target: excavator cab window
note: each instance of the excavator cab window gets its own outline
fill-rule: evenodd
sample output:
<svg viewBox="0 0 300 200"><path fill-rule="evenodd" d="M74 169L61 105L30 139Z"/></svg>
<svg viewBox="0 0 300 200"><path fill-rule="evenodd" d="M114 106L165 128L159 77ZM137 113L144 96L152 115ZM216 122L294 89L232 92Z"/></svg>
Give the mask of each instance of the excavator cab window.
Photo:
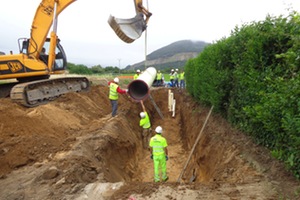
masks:
<svg viewBox="0 0 300 200"><path fill-rule="evenodd" d="M27 54L29 45L29 40L26 38L20 38L18 41L20 53L22 53Z"/></svg>
<svg viewBox="0 0 300 200"><path fill-rule="evenodd" d="M46 48L44 47L43 47L39 57L40 61L41 59L47 66L48 64L48 57L49 57L46 52Z"/></svg>
<svg viewBox="0 0 300 200"><path fill-rule="evenodd" d="M59 43L57 43L56 52L56 56L54 65L54 69L53 69L54 71L59 70L65 70L67 66L66 54L65 53L62 47Z"/></svg>
<svg viewBox="0 0 300 200"><path fill-rule="evenodd" d="M67 62L66 55L63 48L60 44L60 40L58 40L57 43L57 45L55 49L55 55L56 53L54 64L53 71L65 70L67 66ZM47 38L44 44L43 49L49 49L50 44L50 40L51 39ZM48 61L48 55L42 55L41 53L40 58L40 59L44 61L47 65Z"/></svg>

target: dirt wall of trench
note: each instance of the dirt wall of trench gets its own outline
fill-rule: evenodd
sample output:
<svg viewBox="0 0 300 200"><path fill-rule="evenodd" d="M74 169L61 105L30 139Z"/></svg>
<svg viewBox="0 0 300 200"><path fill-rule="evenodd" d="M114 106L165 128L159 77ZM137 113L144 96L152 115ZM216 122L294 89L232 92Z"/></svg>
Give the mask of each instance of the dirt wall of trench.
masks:
<svg viewBox="0 0 300 200"><path fill-rule="evenodd" d="M160 199L153 197L164 184L153 184L153 163L149 156L149 151L142 149L141 136L141 129L139 125L139 114L142 110L140 104L131 100L127 95L120 95L118 117L111 118L111 107L108 97L108 88L105 84L92 87L88 93L74 93L66 95L48 104L33 108L24 108L13 103L8 99L1 99L0 110L1 119L0 126L0 185L2 189L0 193L0 199L24 199L28 198L43 199L72 199L82 193L89 184L96 184L122 182L128 183L112 196L112 199L126 199L134 193L153 199ZM252 143L250 138L234 129L221 117L214 113L209 117L207 125L182 178L183 182L188 184L192 177L195 182L187 187L196 191L194 199L200 199L199 194L212 194L215 199L229 196L233 198L250 198L269 199L275 197L279 188L283 193L293 194L298 183L284 170L284 166L270 157L268 151ZM182 171L190 152L207 116L209 109L194 102L188 94L178 89L173 89L176 101L176 114L173 118L168 109L168 88L153 88L151 94L157 106L163 115L163 120L149 98L144 102L151 119L153 129L160 124L164 130L163 135L167 138L169 145L169 160L167 164L169 179L169 183L165 185L176 189L178 186L177 179ZM174 193L170 196L182 195ZM202 184L209 185L206 189ZM213 194L217 189L219 193ZM162 191L174 191L164 189ZM273 182L277 183L270 186Z"/></svg>

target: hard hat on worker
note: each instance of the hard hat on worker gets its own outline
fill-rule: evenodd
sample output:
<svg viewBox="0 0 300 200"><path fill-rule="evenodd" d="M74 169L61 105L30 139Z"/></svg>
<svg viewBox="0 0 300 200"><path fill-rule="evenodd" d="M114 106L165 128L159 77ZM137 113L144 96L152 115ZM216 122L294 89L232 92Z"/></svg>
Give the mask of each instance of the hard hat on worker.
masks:
<svg viewBox="0 0 300 200"><path fill-rule="evenodd" d="M145 118L145 116L146 116L144 112L141 112L140 115L141 118Z"/></svg>
<svg viewBox="0 0 300 200"><path fill-rule="evenodd" d="M140 73L140 70L138 68L136 72L139 73Z"/></svg>
<svg viewBox="0 0 300 200"><path fill-rule="evenodd" d="M155 130L155 132L161 134L162 132L162 127L161 126L157 126Z"/></svg>
<svg viewBox="0 0 300 200"><path fill-rule="evenodd" d="M117 83L119 83L119 78L115 77L117 78L114 78L114 82Z"/></svg>

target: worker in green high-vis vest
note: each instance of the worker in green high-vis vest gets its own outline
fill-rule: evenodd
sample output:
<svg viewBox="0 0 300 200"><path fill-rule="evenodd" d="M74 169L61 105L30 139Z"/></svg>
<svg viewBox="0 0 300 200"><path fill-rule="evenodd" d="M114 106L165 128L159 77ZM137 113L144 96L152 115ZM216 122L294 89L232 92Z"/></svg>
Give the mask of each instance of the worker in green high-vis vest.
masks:
<svg viewBox="0 0 300 200"><path fill-rule="evenodd" d="M136 74L134 74L133 79L136 80L139 76L141 72L138 68L136 71Z"/></svg>
<svg viewBox="0 0 300 200"><path fill-rule="evenodd" d="M118 105L118 101L119 95L117 94L126 94L128 91L128 89L123 90L123 89L120 88L118 84L119 84L119 78L115 77L113 81L109 81L108 83L109 89L109 99L111 103L112 109L112 117L115 117L117 114Z"/></svg>
<svg viewBox="0 0 300 200"><path fill-rule="evenodd" d="M158 86L162 86L162 74L160 70L158 70L156 77L156 85Z"/></svg>
<svg viewBox="0 0 300 200"><path fill-rule="evenodd" d="M142 106L143 112L140 112L140 117L141 117L139 125L143 128L142 135L142 140L143 148L146 149L148 148L148 146L151 136L151 124L149 115L146 111L145 107L142 100L140 102Z"/></svg>
<svg viewBox="0 0 300 200"><path fill-rule="evenodd" d="M169 75L170 80L171 84L171 87L174 87L175 85L175 79L174 81L175 77L174 75L175 75L174 69L171 69L171 73Z"/></svg>
<svg viewBox="0 0 300 200"><path fill-rule="evenodd" d="M167 141L162 135L162 133L163 131L161 126L157 126L155 130L156 135L151 138L149 143L151 155L150 158L153 159L154 165L154 182L160 182L161 178L163 182L164 182L168 180L166 164L166 162L168 159L168 152L167 145L168 147ZM161 171L161 175L160 177L160 173Z"/></svg>
<svg viewBox="0 0 300 200"><path fill-rule="evenodd" d="M181 71L179 75L179 87L181 88L185 88L185 74L184 70L181 70Z"/></svg>

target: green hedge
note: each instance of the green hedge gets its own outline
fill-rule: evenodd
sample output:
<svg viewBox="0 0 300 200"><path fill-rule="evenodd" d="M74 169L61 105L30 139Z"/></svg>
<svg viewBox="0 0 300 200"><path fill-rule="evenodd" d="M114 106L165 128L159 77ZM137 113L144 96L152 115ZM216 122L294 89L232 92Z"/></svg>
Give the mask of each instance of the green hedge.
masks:
<svg viewBox="0 0 300 200"><path fill-rule="evenodd" d="M288 169L300 180L300 78L299 74L300 64L300 17L299 13L293 11L287 16L283 16L275 17L267 16L265 20L242 25L241 27L235 27L229 38L223 38L208 46L201 52L197 58L191 59L187 62L185 66L187 90L196 100L208 105L214 105L216 111L220 113L225 117L233 124L252 136L256 142L269 148L273 156L285 163Z"/></svg>

